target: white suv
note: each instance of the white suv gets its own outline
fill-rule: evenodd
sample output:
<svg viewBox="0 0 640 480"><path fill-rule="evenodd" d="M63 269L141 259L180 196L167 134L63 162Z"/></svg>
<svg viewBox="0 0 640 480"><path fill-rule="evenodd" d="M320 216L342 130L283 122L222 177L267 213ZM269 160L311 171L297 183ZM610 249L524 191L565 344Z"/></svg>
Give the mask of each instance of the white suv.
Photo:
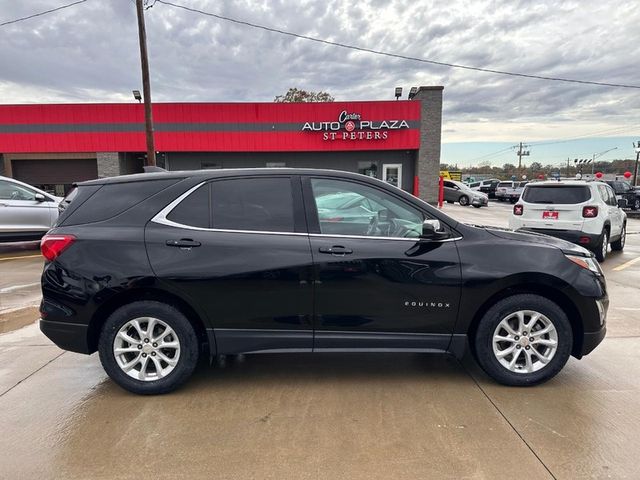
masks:
<svg viewBox="0 0 640 480"><path fill-rule="evenodd" d="M610 186L602 182L570 181L551 181L530 183L526 185L519 201L514 207L509 223L510 228L517 230L527 230L545 234L564 239L583 246L593 251L600 262L605 260L610 243L612 250L620 250L624 248L626 233L626 214L619 206L615 194Z"/></svg>

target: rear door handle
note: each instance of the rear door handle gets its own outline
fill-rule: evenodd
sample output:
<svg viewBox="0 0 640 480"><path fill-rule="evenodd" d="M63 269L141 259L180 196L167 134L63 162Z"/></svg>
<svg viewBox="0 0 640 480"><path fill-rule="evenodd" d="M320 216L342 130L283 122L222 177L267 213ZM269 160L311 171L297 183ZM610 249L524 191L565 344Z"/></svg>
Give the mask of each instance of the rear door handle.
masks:
<svg viewBox="0 0 640 480"><path fill-rule="evenodd" d="M336 255L337 256L344 256L344 255L353 253L354 252L350 249L343 246L334 246L330 247L320 247L319 250L320 253Z"/></svg>
<svg viewBox="0 0 640 480"><path fill-rule="evenodd" d="M181 239L179 240L167 240L166 243L167 246L183 248L190 248L197 247L201 246L201 243L197 241L190 239Z"/></svg>

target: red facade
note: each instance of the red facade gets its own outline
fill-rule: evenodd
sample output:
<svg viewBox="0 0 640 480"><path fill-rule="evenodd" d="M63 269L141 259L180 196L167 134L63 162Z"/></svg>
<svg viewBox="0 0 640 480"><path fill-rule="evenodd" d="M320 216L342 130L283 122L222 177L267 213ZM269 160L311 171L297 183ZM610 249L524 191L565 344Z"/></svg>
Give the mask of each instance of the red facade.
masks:
<svg viewBox="0 0 640 480"><path fill-rule="evenodd" d="M420 102L414 101L381 101L374 102L290 103L158 103L153 106L156 147L157 151L228 152L387 150L419 149ZM144 119L143 104L123 104L0 105L0 153L145 152ZM338 121L342 112L353 117L355 122Z"/></svg>

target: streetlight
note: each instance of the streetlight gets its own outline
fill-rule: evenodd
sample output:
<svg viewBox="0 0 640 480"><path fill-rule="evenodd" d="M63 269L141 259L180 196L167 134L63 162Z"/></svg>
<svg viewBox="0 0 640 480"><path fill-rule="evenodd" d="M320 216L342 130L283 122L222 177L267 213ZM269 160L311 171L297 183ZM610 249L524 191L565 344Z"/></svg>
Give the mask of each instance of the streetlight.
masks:
<svg viewBox="0 0 640 480"><path fill-rule="evenodd" d="M396 87L395 90L395 95L397 101L402 95L403 88L401 87Z"/></svg>
<svg viewBox="0 0 640 480"><path fill-rule="evenodd" d="M600 157L606 154L607 153L617 149L619 147L615 147L596 154L593 154L592 159L592 175L594 174L595 160Z"/></svg>
<svg viewBox="0 0 640 480"><path fill-rule="evenodd" d="M411 87L410 91L408 95L408 99L411 100L414 98L417 93L418 90L417 87L413 86L415 87Z"/></svg>
<svg viewBox="0 0 640 480"><path fill-rule="evenodd" d="M138 90L134 90L132 91L135 101L136 99L139 103L142 101L142 97L140 91Z"/></svg>

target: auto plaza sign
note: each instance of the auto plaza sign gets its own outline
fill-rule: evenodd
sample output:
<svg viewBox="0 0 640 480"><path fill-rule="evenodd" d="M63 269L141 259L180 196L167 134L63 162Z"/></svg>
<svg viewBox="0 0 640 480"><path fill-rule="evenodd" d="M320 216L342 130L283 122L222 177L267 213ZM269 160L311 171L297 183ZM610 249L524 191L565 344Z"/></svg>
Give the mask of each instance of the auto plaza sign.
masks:
<svg viewBox="0 0 640 480"><path fill-rule="evenodd" d="M344 141L361 140L387 140L391 131L410 128L407 121L400 119L375 121L369 120L363 120L360 113L350 113L345 110L339 114L337 121L313 122L305 122L301 131L317 132L321 132L323 141L331 141L340 140Z"/></svg>

